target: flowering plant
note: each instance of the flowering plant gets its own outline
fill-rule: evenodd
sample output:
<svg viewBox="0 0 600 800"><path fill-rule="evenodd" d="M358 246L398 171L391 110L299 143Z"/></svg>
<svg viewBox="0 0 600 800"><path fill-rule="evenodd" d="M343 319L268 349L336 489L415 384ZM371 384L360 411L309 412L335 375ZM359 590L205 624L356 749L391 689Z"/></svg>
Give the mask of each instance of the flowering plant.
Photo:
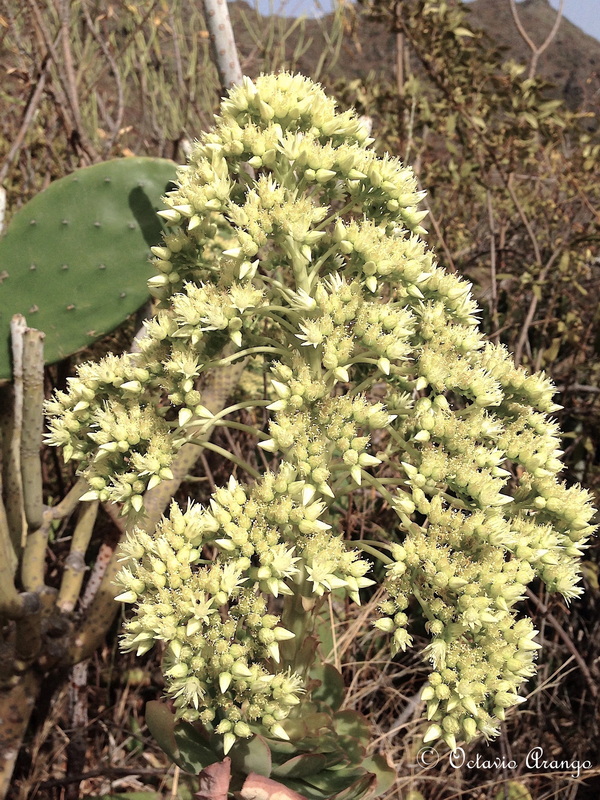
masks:
<svg viewBox="0 0 600 800"><path fill-rule="evenodd" d="M335 590L360 603L360 592L373 585L371 558L385 563L385 595L375 627L391 636L392 653L411 645L407 613L414 598L432 638L424 654L433 668L422 693L430 722L423 741L444 740L451 749L480 735L493 738L507 709L521 700L518 687L535 672L536 630L515 608L536 576L567 600L578 596L578 560L593 530L588 493L560 480L561 463L552 384L547 377L515 367L505 348L489 343L478 329L477 310L467 282L441 268L423 240L421 198L412 171L390 155L379 156L354 112L339 113L321 88L302 76L283 73L246 81L228 94L214 128L199 139L161 213L168 226L162 246L153 248L157 273L149 285L160 306L136 352L81 366L78 376L48 404L50 441L78 462L91 487L87 497L120 504L133 523L124 545L119 600L136 605L123 638L123 648L142 654L161 641L167 689L179 717L220 737L224 755L240 740L258 734L272 740L293 738L315 651L305 645L322 598ZM172 477L171 464L179 449L190 441L219 452L248 474L214 490L208 506L175 504L154 529L144 529L144 492ZM341 500L360 485L369 485L394 513L397 522L376 541L345 540ZM203 403L203 376L238 363L266 376L266 397L262 381L245 381L234 404L216 412ZM263 472L207 440L216 425L247 432L273 460ZM238 420L237 411L260 408L269 411L268 433Z"/></svg>

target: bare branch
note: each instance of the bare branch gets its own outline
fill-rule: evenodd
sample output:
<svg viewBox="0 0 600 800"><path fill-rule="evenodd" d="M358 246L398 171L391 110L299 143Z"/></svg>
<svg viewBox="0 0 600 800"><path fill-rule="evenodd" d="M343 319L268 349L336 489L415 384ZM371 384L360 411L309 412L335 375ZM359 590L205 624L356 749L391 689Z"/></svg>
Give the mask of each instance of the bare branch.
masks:
<svg viewBox="0 0 600 800"><path fill-rule="evenodd" d="M536 73L538 60L540 56L548 47L555 37L559 28L562 19L564 6L564 0L560 0L559 7L555 21L551 30L542 44L538 46L533 41L525 29L519 17L516 5L516 0L509 0L510 9L516 26L519 33L532 52L532 56L529 69L528 78L532 79Z"/></svg>

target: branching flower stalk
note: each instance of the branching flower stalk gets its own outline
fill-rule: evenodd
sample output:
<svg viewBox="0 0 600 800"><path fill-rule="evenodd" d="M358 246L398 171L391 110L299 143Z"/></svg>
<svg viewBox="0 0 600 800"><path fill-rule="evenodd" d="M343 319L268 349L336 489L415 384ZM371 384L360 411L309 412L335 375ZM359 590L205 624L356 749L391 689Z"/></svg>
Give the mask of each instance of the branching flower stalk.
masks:
<svg viewBox="0 0 600 800"><path fill-rule="evenodd" d="M140 352L83 365L67 390L49 402L50 441L78 463L91 488L83 499L116 502L137 523L124 544L119 600L136 605L123 639L124 648L142 654L162 641L167 689L181 718L199 721L223 737L224 751L255 732L287 739L286 720L300 702L305 683L302 641L321 598L336 590L356 601L374 581L368 576L374 557L386 564L385 598L375 628L390 635L394 653L411 645L407 614L412 597L417 600L432 639L424 654L433 667L422 695L430 722L424 741L442 739L452 748L479 735L494 737L507 709L521 701L519 686L535 672L536 633L529 618L517 616L516 605L536 576L568 601L579 595L578 561L594 529L587 491L560 480L561 455L551 380L516 367L505 348L488 343L478 329L477 312L468 283L441 268L424 242L419 192L412 171L391 156L379 157L354 112L339 113L321 88L302 76L284 73L247 81L230 92L213 129L199 138L162 215L169 227L162 245L153 249L157 274L149 283L161 306L140 343ZM170 465L179 449L215 422L249 431L233 417L239 410L266 407L270 413L268 436L256 429L256 445L273 456L270 470L240 478L246 463L231 452L232 478L213 493L208 506L173 504L154 530L143 529L143 492L171 478ZM362 483L371 485L397 518L380 542L346 542L339 502ZM202 378L207 370L244 360L269 379L269 398L263 398L262 381L249 381L241 400L215 416L203 405Z"/></svg>

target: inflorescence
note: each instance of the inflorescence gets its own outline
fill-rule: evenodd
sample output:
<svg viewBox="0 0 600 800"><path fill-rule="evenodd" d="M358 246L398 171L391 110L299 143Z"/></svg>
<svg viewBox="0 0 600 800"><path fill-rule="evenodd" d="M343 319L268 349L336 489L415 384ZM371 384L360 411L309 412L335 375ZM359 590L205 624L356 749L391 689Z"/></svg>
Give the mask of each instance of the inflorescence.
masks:
<svg viewBox="0 0 600 800"><path fill-rule="evenodd" d="M171 467L182 445L221 423L236 409L268 406L269 434L256 430L259 447L274 455L271 470L244 484L233 478L214 492L209 507L173 505L154 532L135 526L124 545L120 600L136 604L135 615L126 625L124 647L144 654L157 640L164 644L167 687L181 716L213 726L228 749L236 740L260 731L286 738L285 719L300 701L304 678L281 660L280 644L295 638L282 624L277 597L320 597L337 589L359 602L359 590L373 584L360 542L344 541L339 498L368 483L397 515L397 529L389 531L385 598L375 628L390 634L395 652L411 645L407 612L412 598L419 604L432 640L425 652L433 668L422 694L430 724L424 740L444 739L452 748L481 734L492 737L507 708L520 701L519 686L535 671L536 633L529 618L518 618L515 607L535 577L569 600L578 596L578 561L593 530L588 493L560 481L561 462L552 383L542 374L527 375L501 346L488 343L480 332L470 284L440 268L421 237L423 216L414 174L395 157L378 155L354 112L338 113L321 88L302 76L283 73L245 81L224 100L214 128L199 139L161 215L168 226L161 246L152 249L157 273L148 284L160 307L140 342L140 352L85 364L48 405L51 443L78 462L91 487L86 497L122 504L124 513L143 521L145 491L172 477ZM213 413L203 403L202 376L246 358L268 374L270 396L247 392L236 406Z"/></svg>

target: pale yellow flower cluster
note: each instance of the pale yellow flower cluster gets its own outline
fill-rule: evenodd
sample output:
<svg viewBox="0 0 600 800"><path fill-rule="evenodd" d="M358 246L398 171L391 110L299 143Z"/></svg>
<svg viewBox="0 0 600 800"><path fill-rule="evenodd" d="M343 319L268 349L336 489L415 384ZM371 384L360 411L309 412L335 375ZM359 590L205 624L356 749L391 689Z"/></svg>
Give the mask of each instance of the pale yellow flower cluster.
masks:
<svg viewBox="0 0 600 800"><path fill-rule="evenodd" d="M79 463L90 484L89 498L123 503L125 514L143 514L143 492L168 478L175 453L196 431L237 422L227 419L238 408L267 407L268 433L242 425L273 458L271 468L246 485L234 479L214 492L208 508L174 506L152 535L135 529L124 548L127 561L120 574L123 601L137 604L124 644L142 654L158 640L166 644L165 679L180 716L198 719L224 737L225 748L256 731L286 737L285 721L299 701L303 680L281 653L303 645L280 619L315 607L327 592L345 593L354 600L373 583L363 551L389 565L377 628L391 635L395 650L408 647L410 603L422 613L432 640L425 653L433 669L423 693L431 723L425 739L443 738L453 749L459 740L494 734L508 707L519 701L518 686L534 671L535 633L529 620L517 618L515 605L535 576L568 599L578 596L578 560L593 530L587 492L560 481L560 452L551 381L516 368L504 348L486 342L479 330L470 284L439 267L422 239L424 212L416 209L422 197L411 170L389 155L378 156L354 113L338 113L321 88L301 76L284 73L244 81L223 103L213 130L199 138L162 215L168 227L162 245L153 249L156 274L149 286L160 304L137 353L82 366L67 390L49 402L50 441ZM377 542L345 542L342 531L348 494L367 484L398 519L378 551ZM214 415L202 403L202 376L245 358L260 376L235 405Z"/></svg>

